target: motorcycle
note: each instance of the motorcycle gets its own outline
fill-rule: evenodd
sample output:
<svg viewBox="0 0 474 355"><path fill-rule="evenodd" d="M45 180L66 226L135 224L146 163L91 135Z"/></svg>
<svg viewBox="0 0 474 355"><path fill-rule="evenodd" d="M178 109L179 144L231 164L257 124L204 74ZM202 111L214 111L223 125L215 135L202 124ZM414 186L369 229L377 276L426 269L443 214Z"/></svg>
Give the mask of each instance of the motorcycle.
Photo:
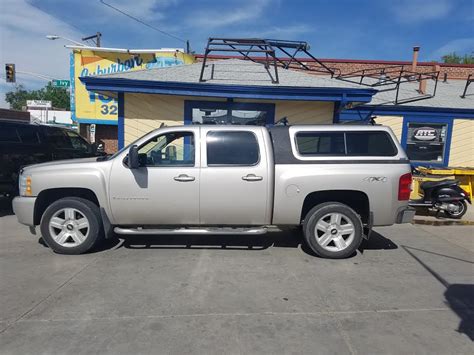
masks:
<svg viewBox="0 0 474 355"><path fill-rule="evenodd" d="M467 205L466 200L471 205L471 200L467 192L462 189L459 185L459 181L455 180L443 180L439 181L427 181L422 183L420 187L423 192L423 198L409 201L409 206L416 208L425 208L437 210L437 216L442 210L448 218L460 219L467 212Z"/></svg>

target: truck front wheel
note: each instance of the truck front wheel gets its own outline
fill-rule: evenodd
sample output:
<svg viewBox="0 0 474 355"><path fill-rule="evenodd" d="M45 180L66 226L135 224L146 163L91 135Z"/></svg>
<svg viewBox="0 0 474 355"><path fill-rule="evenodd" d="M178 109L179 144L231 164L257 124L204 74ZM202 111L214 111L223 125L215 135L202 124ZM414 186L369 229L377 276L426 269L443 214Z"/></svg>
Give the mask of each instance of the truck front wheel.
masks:
<svg viewBox="0 0 474 355"><path fill-rule="evenodd" d="M81 254L86 252L93 248L102 237L100 214L99 208L95 204L88 200L76 197L68 197L56 201L49 206L45 211L41 219L41 233L45 242L51 249L60 254Z"/></svg>
<svg viewBox="0 0 474 355"><path fill-rule="evenodd" d="M355 211L346 205L336 202L328 202L316 206L309 211L306 216L303 225L304 239L313 252L322 257L336 259L344 258L352 256L363 240L363 225L359 216Z"/></svg>

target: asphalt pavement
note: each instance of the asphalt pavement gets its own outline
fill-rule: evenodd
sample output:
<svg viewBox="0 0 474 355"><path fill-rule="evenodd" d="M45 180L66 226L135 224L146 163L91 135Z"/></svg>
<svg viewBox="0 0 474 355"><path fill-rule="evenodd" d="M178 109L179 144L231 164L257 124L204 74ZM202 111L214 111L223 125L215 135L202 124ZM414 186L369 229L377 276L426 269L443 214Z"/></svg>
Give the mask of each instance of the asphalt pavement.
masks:
<svg viewBox="0 0 474 355"><path fill-rule="evenodd" d="M0 213L0 354L7 354L252 354L298 353L303 354L473 354L474 347L474 224L439 225L426 223L378 228L363 251L346 260L328 260L315 257L302 245L298 229L257 236L170 237L132 238L113 241L93 253L79 256L56 255L44 246L40 237L31 235L27 227L18 224L8 210Z"/></svg>

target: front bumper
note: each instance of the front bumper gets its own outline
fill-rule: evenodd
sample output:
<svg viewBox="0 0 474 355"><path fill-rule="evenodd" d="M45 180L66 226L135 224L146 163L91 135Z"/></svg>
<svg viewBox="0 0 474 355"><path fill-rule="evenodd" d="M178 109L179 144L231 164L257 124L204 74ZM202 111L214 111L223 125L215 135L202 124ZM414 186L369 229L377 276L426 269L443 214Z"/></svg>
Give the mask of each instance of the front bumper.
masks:
<svg viewBox="0 0 474 355"><path fill-rule="evenodd" d="M36 199L36 197L18 197L20 196L14 198L12 204L13 210L17 218L19 223L30 226L34 226L34 210Z"/></svg>
<svg viewBox="0 0 474 355"><path fill-rule="evenodd" d="M413 219L415 215L416 211L414 208L410 207L404 207L400 209L399 208L397 215L396 223L399 224L406 223L410 223Z"/></svg>

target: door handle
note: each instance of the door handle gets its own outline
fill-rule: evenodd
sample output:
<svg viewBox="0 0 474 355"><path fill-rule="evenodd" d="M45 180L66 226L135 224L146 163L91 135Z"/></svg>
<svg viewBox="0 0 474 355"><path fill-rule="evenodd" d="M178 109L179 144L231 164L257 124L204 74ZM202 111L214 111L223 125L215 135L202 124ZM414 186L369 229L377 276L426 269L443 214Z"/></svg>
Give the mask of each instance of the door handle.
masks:
<svg viewBox="0 0 474 355"><path fill-rule="evenodd" d="M195 179L195 177L184 174L181 174L175 177L174 178L175 181L183 182L187 182L194 181Z"/></svg>
<svg viewBox="0 0 474 355"><path fill-rule="evenodd" d="M257 176L254 174L249 174L247 175L242 177L243 180L248 181L259 181L263 180L263 177L261 176Z"/></svg>

